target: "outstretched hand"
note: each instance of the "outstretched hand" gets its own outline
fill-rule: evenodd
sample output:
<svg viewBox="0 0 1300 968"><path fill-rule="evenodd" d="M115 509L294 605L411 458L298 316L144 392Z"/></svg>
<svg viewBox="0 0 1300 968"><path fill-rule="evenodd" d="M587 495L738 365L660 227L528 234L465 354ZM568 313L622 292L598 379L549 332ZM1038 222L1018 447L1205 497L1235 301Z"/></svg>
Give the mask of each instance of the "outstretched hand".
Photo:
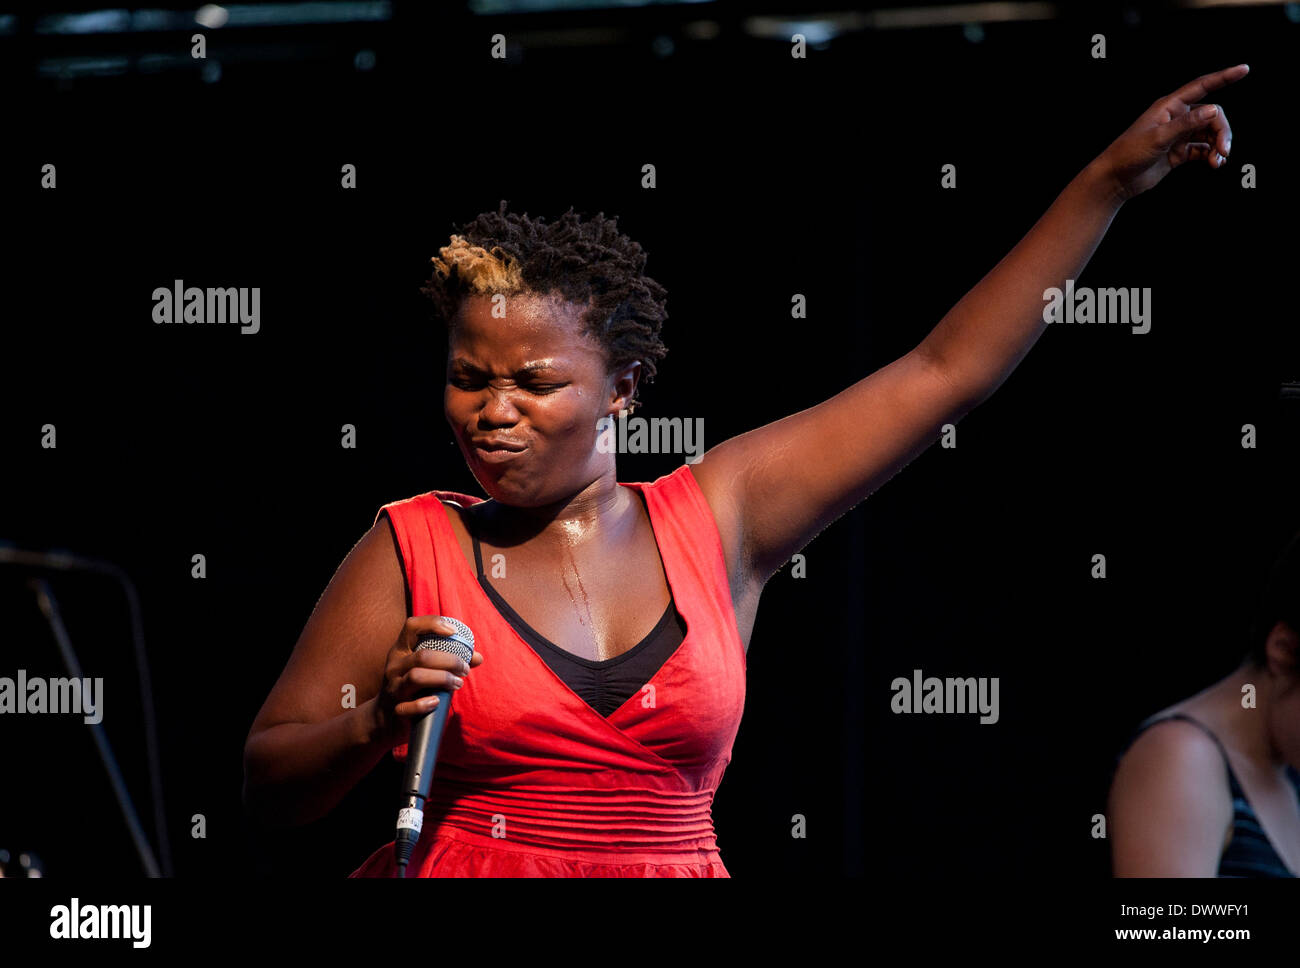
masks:
<svg viewBox="0 0 1300 968"><path fill-rule="evenodd" d="M1231 129L1220 105L1201 102L1207 94L1242 78L1249 72L1249 66L1243 64L1198 77L1170 95L1160 98L1099 156L1098 161L1114 182L1119 196L1127 200L1155 186L1170 171L1186 162L1204 160L1213 168L1222 168L1231 149Z"/></svg>

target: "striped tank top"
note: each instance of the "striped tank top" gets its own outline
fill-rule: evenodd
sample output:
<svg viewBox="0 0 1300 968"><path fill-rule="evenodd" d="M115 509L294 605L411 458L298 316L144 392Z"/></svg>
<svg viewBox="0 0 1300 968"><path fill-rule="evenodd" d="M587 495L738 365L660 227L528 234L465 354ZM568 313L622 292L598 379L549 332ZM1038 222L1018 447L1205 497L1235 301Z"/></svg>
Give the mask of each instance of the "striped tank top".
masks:
<svg viewBox="0 0 1300 968"><path fill-rule="evenodd" d="M1172 714L1144 722L1130 737L1116 757L1115 766L1140 735L1156 723L1174 719L1189 722L1204 731L1214 742L1221 754L1227 773L1233 808L1231 840L1222 852L1217 877L1296 877L1294 873L1289 870L1263 829L1230 764L1226 750L1214 732L1198 720L1184 714ZM1286 774L1300 799L1300 771L1287 764Z"/></svg>

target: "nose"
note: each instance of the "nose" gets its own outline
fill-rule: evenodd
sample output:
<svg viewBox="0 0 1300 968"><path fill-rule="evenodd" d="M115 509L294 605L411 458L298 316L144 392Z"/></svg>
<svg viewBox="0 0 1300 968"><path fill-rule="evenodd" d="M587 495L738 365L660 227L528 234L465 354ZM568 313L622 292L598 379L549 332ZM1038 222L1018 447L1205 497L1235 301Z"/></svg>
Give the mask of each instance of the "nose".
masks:
<svg viewBox="0 0 1300 968"><path fill-rule="evenodd" d="M486 398L479 412L478 419L480 426L487 425L492 427L511 426L519 421L520 414L513 400L513 388L496 388L489 385L485 390Z"/></svg>

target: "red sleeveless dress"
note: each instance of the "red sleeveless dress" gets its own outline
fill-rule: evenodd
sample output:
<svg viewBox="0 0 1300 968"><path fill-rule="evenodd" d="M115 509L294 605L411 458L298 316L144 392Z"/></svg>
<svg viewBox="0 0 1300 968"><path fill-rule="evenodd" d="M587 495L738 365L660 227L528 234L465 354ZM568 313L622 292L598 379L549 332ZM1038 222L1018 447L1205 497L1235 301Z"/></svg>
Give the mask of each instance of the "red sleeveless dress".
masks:
<svg viewBox="0 0 1300 968"><path fill-rule="evenodd" d="M485 658L456 693L444 731L421 834L406 876L612 876L729 877L717 847L711 812L713 798L730 758L744 706L746 658L732 605L720 538L711 510L687 464L651 483L620 483L643 493L668 584L687 631L681 644L643 688L606 719L571 690L495 608L458 545L442 499L468 506L483 499L448 491L435 491L385 505L401 547L414 615L448 615L469 625ZM376 851L351 877L392 877L395 872L392 842ZM405 760L405 744L393 748L394 758Z"/></svg>

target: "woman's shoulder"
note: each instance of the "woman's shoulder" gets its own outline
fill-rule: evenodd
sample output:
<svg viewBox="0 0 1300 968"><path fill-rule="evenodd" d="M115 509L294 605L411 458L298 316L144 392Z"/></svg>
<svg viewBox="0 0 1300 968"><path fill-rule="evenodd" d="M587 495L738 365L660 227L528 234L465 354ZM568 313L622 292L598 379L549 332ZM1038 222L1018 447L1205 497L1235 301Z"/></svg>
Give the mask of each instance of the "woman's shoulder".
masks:
<svg viewBox="0 0 1300 968"><path fill-rule="evenodd" d="M1210 729L1194 716L1190 716L1177 707L1171 707L1145 719L1138 727L1124 753L1124 757L1148 758L1153 755L1189 762L1193 764L1221 759L1220 745Z"/></svg>
<svg viewBox="0 0 1300 968"><path fill-rule="evenodd" d="M436 503L451 504L467 507L483 502L484 498L449 489L435 489L406 497L393 500L382 505L380 509L394 508L408 506L421 506L426 507Z"/></svg>
<svg viewBox="0 0 1300 968"><path fill-rule="evenodd" d="M1234 807L1225 761L1212 737L1192 722L1167 715L1149 719L1120 758L1110 786L1106 812L1111 826L1112 866L1115 874L1151 876L1214 876L1223 848L1230 838Z"/></svg>
<svg viewBox="0 0 1300 968"><path fill-rule="evenodd" d="M1217 800L1230 789L1229 765L1225 751L1213 731L1183 704L1176 704L1142 721L1117 759L1113 783L1115 790L1136 792L1144 800L1170 800L1209 793Z"/></svg>
<svg viewBox="0 0 1300 968"><path fill-rule="evenodd" d="M409 519L421 519L439 510L439 507L465 509L481 503L484 499L454 490L436 489L383 503L376 513L374 524L378 526L382 523L382 519L387 518L394 528L400 528Z"/></svg>
<svg viewBox="0 0 1300 968"><path fill-rule="evenodd" d="M1219 715L1204 692L1173 703L1143 719L1130 733L1125 753L1141 742L1145 749L1172 747L1190 747L1203 751L1207 749L1221 756L1222 745L1218 735L1222 728Z"/></svg>

